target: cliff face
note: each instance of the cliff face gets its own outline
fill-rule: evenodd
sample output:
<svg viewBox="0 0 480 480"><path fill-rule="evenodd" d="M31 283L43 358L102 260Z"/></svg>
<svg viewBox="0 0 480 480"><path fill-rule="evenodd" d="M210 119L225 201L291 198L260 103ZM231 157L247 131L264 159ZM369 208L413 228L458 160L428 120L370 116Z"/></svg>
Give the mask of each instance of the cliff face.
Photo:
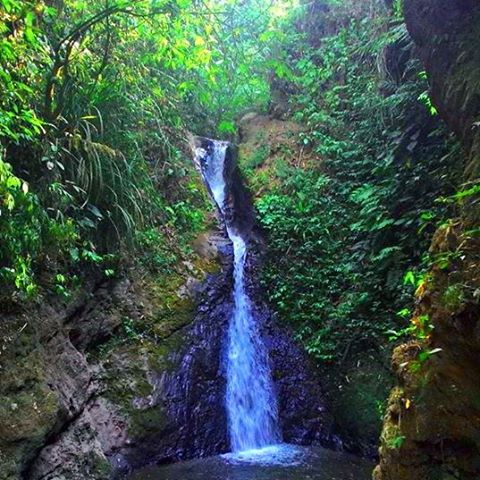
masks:
<svg viewBox="0 0 480 480"><path fill-rule="evenodd" d="M220 269L214 253L215 238L209 238L198 245L204 257L188 265L179 265L177 274L168 278L152 278L133 271L121 279L101 282L86 282L71 301L65 303L56 298L45 298L37 304L12 307L12 312L0 316L3 327L10 334L3 336L0 383L0 479L107 479L112 472L159 460L167 460L211 453L226 448L226 436L218 406L222 398L222 384L218 381L220 356L218 352L222 323L228 318L229 298L228 265L219 274L208 273ZM201 422L211 426L208 441L196 433L197 424L188 425L195 415L194 406L201 412ZM195 343L196 357L184 362L188 350ZM200 324L203 332L201 343L195 337Z"/></svg>
<svg viewBox="0 0 480 480"><path fill-rule="evenodd" d="M435 234L430 251L433 266L417 293L417 305L412 324L416 326L420 338L397 348L394 353L392 362L398 385L391 391L381 439L380 462L374 474L375 480L419 480L480 479L480 367L478 361L480 350L480 282L479 267L480 241L478 237L478 198L471 189L478 177L480 134L478 122L480 118L480 52L477 47L480 36L480 4L474 0L405 0L406 22L429 76L432 99L440 114L461 139L465 148L465 185L459 199L459 216L440 228Z"/></svg>
<svg viewBox="0 0 480 480"><path fill-rule="evenodd" d="M462 140L468 155L467 172L469 177L478 177L480 149L480 127L478 123L480 114L480 51L478 47L480 36L480 8L476 0L405 0L405 17L408 29L417 46L419 54L424 63L430 82L432 100L443 118Z"/></svg>

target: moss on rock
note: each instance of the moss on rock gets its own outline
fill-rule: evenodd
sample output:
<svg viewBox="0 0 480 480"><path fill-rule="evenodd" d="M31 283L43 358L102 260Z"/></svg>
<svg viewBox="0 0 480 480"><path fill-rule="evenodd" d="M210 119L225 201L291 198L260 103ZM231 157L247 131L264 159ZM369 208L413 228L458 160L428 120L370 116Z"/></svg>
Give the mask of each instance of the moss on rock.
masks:
<svg viewBox="0 0 480 480"><path fill-rule="evenodd" d="M479 315L478 300L473 293L480 288L480 280L477 260L480 249L479 239L469 236L467 224L457 223L438 230L433 242L432 255L456 251L462 251L447 266L435 262L430 272L431 280L417 292L418 302L416 316L428 315L433 328L429 336L397 347L392 358L392 366L397 376L398 386L392 390L384 420L380 451L381 459L373 477L377 480L434 480L452 478L472 480L480 477L480 439L478 433L480 429L480 389L477 357L480 353L477 332ZM462 301L445 302L445 295L450 285L457 286L459 281L463 287Z"/></svg>
<svg viewBox="0 0 480 480"><path fill-rule="evenodd" d="M374 352L365 352L353 354L342 366L336 365L323 368L324 383L334 419L334 432L340 437L346 449L368 457L374 457L376 453L377 443L382 426L382 413L386 396L392 384L393 378L386 369L382 359Z"/></svg>
<svg viewBox="0 0 480 480"><path fill-rule="evenodd" d="M164 407L153 399L155 379L164 372L170 372L176 365L174 360L175 354L185 347L185 337L181 330L193 321L197 310L196 289L208 273L217 272L220 268L218 258L215 254L203 252L203 255L193 254L190 260L179 265L178 271L165 275L137 277L137 291L143 307L143 314L138 318L127 322L127 329L120 332L103 347L98 357L103 366L102 381L104 388L104 397L119 408L128 423L128 436L134 440L147 438L163 430L167 419Z"/></svg>
<svg viewBox="0 0 480 480"><path fill-rule="evenodd" d="M45 439L55 426L59 412L58 397L45 383L43 359L39 352L33 352L5 370L0 377L0 466L1 464L0 479L7 479L11 480L19 476L26 458L30 458L42 445Z"/></svg>

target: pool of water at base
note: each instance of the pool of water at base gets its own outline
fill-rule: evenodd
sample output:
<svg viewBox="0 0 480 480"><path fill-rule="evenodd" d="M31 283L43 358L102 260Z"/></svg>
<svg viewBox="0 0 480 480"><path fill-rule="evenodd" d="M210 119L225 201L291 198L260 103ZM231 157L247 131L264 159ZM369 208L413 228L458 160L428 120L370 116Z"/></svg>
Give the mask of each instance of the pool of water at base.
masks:
<svg viewBox="0 0 480 480"><path fill-rule="evenodd" d="M267 447L262 449L193 460L167 465L144 468L129 475L123 480L370 480L373 468L372 462L341 452L336 452L317 447L302 447L285 444Z"/></svg>

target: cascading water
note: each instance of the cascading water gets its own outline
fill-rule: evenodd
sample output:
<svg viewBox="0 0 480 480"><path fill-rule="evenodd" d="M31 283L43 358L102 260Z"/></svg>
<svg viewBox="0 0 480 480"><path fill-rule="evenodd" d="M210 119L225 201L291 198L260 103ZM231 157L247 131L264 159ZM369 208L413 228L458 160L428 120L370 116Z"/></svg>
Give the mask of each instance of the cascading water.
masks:
<svg viewBox="0 0 480 480"><path fill-rule="evenodd" d="M225 178L225 162L228 143L211 140L208 150L198 147L195 152L205 182L208 186L225 222L228 235L233 244L234 254L234 310L229 325L228 338L226 406L231 447L234 452L246 451L280 443L281 437L278 425L278 415L277 400L274 392L267 352L260 335L259 329L254 317L250 300L245 288L245 265L248 249L247 241L228 220L226 215L228 194Z"/></svg>
<svg viewBox="0 0 480 480"><path fill-rule="evenodd" d="M228 362L227 367L227 389L226 402L229 421L231 445L234 451L242 451L279 443L280 439L276 398L273 392L271 374L266 351L258 331L258 327L252 314L249 298L245 291L244 277L247 248L245 241L240 236L229 234L234 246L234 291L235 307L229 328Z"/></svg>
<svg viewBox="0 0 480 480"><path fill-rule="evenodd" d="M218 208L233 246L234 258L233 310L225 289L227 269L210 279L197 315L189 332L189 349L181 352L183 360L180 369L167 374L158 391L172 408L168 412L175 422L169 428L179 428L182 434L179 450L173 441L173 449L161 458L202 457L224 451L227 443L225 427L227 422L232 452L162 467L147 468L126 478L133 480L182 478L188 480L262 479L266 480L291 479L329 480L339 478L367 479L371 470L370 466L354 465L348 456L316 447L302 447L282 441L279 424L281 418L284 436L291 442L303 444L327 438L329 417L324 407L322 391L310 369L306 354L291 341L290 332L277 327L264 302L252 303L248 292L260 294L252 283L248 266L256 260L248 255L254 219L252 208L235 171L230 143L193 136L191 145L195 155L195 162ZM281 374L276 382L281 400L278 404L269 366L269 353ZM260 326L267 326L273 347L268 353L262 339ZM219 252L225 261L224 242L215 236ZM221 344L226 327L228 335L226 345ZM224 396L224 378L219 378L221 372L226 374L226 392ZM225 359L224 370L217 364ZM226 314L231 311L227 326ZM323 419L328 422L324 431Z"/></svg>

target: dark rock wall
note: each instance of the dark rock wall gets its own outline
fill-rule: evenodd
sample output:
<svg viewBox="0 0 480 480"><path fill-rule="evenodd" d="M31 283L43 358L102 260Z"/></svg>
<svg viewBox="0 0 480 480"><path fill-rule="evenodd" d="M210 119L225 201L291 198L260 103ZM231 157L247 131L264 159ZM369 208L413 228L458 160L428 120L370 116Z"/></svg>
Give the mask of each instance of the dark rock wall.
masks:
<svg viewBox="0 0 480 480"><path fill-rule="evenodd" d="M466 148L468 160L466 164L468 176L476 178L479 174L480 142L480 76L480 7L477 0L405 0L404 8L407 27L418 48L418 52L425 65L431 87L432 100L443 118L462 140Z"/></svg>
<svg viewBox="0 0 480 480"><path fill-rule="evenodd" d="M232 308L231 298L231 271L228 265L221 273L211 277L205 282L203 295L192 323L177 334L180 347L168 355L165 369L150 372L149 380L153 386L152 392L144 397L139 397L134 400L139 409L156 412L151 425L145 425L145 435L138 442L123 446L116 456L120 464L135 468L151 463L163 463L185 459L212 455L227 451L228 447L226 424L226 417L223 404L225 381L222 368L222 347L224 334Z"/></svg>
<svg viewBox="0 0 480 480"><path fill-rule="evenodd" d="M223 406L224 386L221 357L222 340L231 310L231 268L230 255L223 236L209 236L210 246L224 251L221 273L211 274L194 293L194 307L190 318L181 318L182 312L173 310L171 315L178 324L171 330L168 322L162 326L167 332L155 341L141 335L129 338L117 331L126 317L133 326L146 322L145 317L150 315L151 328L157 328L154 304L150 306L145 284L135 284L127 279L89 286L72 304L51 306L48 301L36 306L35 318L30 318L33 312L24 312L25 320L34 322L20 339L14 339L8 347L10 357L4 359L0 387L0 479L59 480L107 479L112 475L151 463L173 461L227 451L226 419ZM9 320L20 325L24 320L16 311ZM168 298L159 298L159 303L168 302ZM184 294L182 286L175 294Z"/></svg>
<svg viewBox="0 0 480 480"><path fill-rule="evenodd" d="M435 234L431 248L431 258L437 259L417 293L417 307L412 322L418 326L427 323L427 340L414 340L397 348L393 354L392 365L397 377L397 386L391 391L381 439L380 462L374 474L375 480L478 480L480 476L480 365L478 361L480 350L480 279L479 272L480 244L478 233L479 210L474 196L465 198L459 206L459 216L440 228ZM465 182L472 182L478 179L480 132L477 124L480 117L480 3L475 0L405 0L405 13L408 28L416 44L429 76L432 99L440 114L461 139L465 148Z"/></svg>
<svg viewBox="0 0 480 480"><path fill-rule="evenodd" d="M303 445L318 444L327 447L336 447L336 441L332 434L332 417L326 403L320 375L305 350L292 340L293 335L290 329L279 324L265 303L263 297L263 293L257 282L261 261L260 244L252 244L247 264L247 287L252 303L253 314L259 324L270 358L273 378L279 402L279 419L284 442Z"/></svg>

